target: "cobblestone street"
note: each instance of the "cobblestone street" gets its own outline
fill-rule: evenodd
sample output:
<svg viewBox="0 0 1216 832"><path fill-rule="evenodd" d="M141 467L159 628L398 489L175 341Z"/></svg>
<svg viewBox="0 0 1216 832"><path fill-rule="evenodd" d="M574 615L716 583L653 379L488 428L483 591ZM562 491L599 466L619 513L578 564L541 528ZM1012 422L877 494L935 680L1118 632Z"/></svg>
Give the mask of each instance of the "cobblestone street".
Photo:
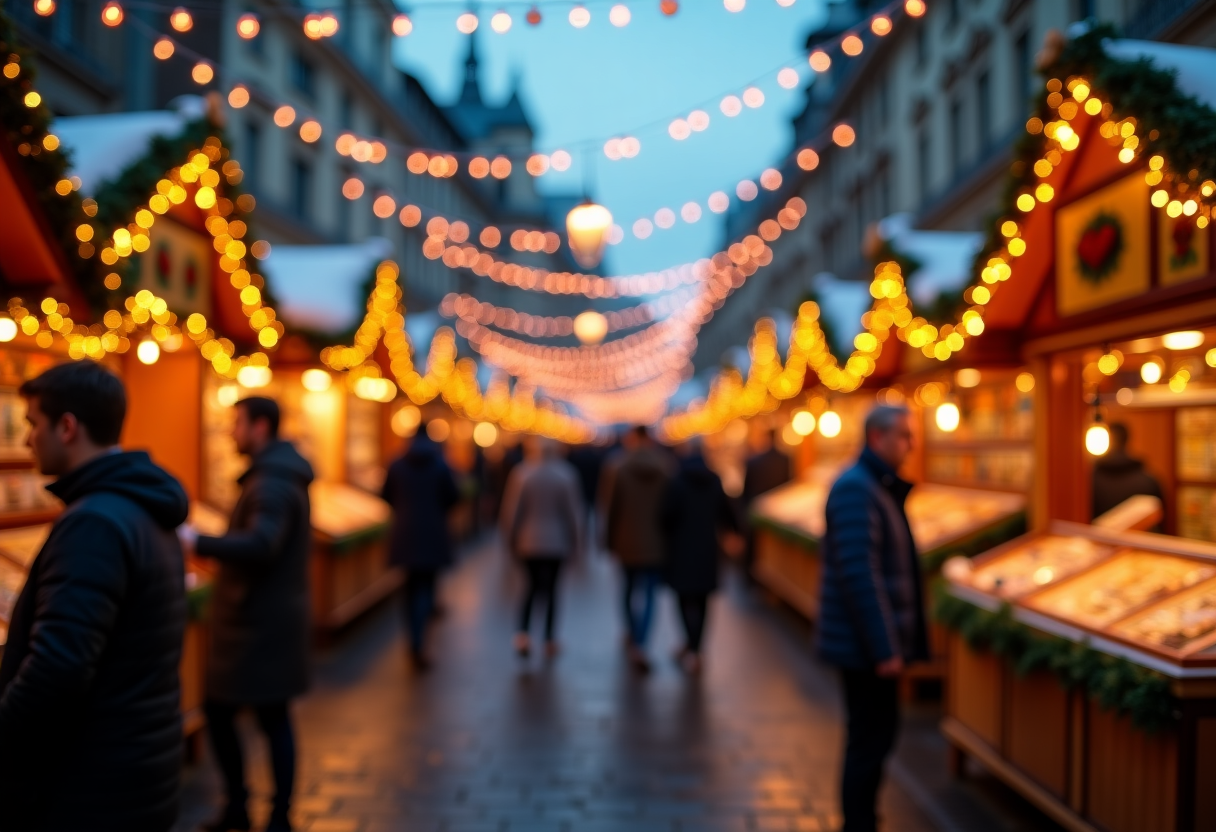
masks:
<svg viewBox="0 0 1216 832"><path fill-rule="evenodd" d="M841 738L835 678L811 660L804 630L734 586L713 603L704 674L689 678L670 659L678 642L675 613L665 598L652 646L655 668L648 677L639 677L624 661L616 600L617 578L613 565L601 556L578 562L563 576L560 633L565 652L555 660L520 661L510 650L519 577L496 549L485 545L468 556L443 586L444 617L435 628L436 670L419 678L408 669L395 606L377 611L319 659L313 692L297 705L301 759L296 806L299 826L313 832L386 832L390 830L638 832L780 830L834 830L837 826L835 791ZM989 815L990 802L945 780L944 754L931 717L912 715L901 758L896 760L884 805L889 832L971 829L1040 830L1036 817L1020 826L1009 806ZM191 830L216 810L218 781L207 762L189 772L180 830ZM269 782L260 748L250 768L257 800L254 819L266 816ZM908 779L922 767L929 779Z"/></svg>

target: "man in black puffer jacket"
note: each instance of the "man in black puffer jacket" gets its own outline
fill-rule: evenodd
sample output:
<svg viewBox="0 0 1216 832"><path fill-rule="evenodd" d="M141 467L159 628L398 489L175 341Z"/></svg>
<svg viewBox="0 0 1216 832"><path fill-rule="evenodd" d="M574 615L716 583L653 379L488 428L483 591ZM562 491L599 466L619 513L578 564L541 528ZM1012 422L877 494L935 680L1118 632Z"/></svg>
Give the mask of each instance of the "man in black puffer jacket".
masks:
<svg viewBox="0 0 1216 832"><path fill-rule="evenodd" d="M821 657L841 670L848 721L842 788L842 806L845 832L873 832L876 828L876 801L886 758L894 746L899 724L898 679L907 663L926 658L928 653L919 559L904 510L905 500L912 486L896 474L911 449L912 439L908 412L902 408L876 407L865 422L866 445L857 464L842 474L831 489L826 506L826 529L821 548L823 568L818 642Z"/></svg>
<svg viewBox="0 0 1216 832"><path fill-rule="evenodd" d="M42 472L59 478L48 488L67 505L30 569L29 578L15 606L0 673L0 830L19 832L167 832L177 819L182 749L178 668L187 616L182 552L174 530L188 516L188 498L179 483L141 452L122 452L117 446L127 405L121 381L100 366L87 361L58 366L22 385L30 427L28 443Z"/></svg>

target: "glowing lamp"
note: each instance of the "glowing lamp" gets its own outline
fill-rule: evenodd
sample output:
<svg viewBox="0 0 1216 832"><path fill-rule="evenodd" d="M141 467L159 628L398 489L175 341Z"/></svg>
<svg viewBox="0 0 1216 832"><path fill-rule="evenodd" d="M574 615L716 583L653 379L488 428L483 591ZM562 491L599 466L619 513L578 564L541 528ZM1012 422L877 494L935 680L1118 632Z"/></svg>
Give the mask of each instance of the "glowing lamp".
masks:
<svg viewBox="0 0 1216 832"><path fill-rule="evenodd" d="M842 427L842 421L840 415L833 410L827 410L819 417L818 426L820 433L826 438L834 438L840 434Z"/></svg>
<svg viewBox="0 0 1216 832"><path fill-rule="evenodd" d="M391 380L380 377L363 376L357 379L354 384L353 391L356 396L365 400L385 402L390 402L396 396L396 386Z"/></svg>
<svg viewBox="0 0 1216 832"><path fill-rule="evenodd" d="M1110 433L1106 425L1102 423L1100 415L1095 414L1095 420L1085 432L1085 446L1088 453L1094 456L1102 456L1108 452L1110 445Z"/></svg>
<svg viewBox="0 0 1216 832"><path fill-rule="evenodd" d="M815 416L807 410L800 410L795 412L791 421L791 426L794 432L802 437L808 436L814 432L816 424Z"/></svg>
<svg viewBox="0 0 1216 832"><path fill-rule="evenodd" d="M302 386L307 390L311 392L322 392L330 388L332 381L331 375L326 370L313 368L306 370L302 373L301 380Z"/></svg>
<svg viewBox="0 0 1216 832"><path fill-rule="evenodd" d="M1163 344L1165 348L1174 351L1193 349L1201 346L1204 341L1204 334L1200 331L1181 331L1169 333L1163 336Z"/></svg>
<svg viewBox="0 0 1216 832"><path fill-rule="evenodd" d="M1147 384L1155 384L1160 381L1163 373L1163 365L1159 359L1154 358L1147 361L1141 366L1140 373L1142 380Z"/></svg>
<svg viewBox="0 0 1216 832"><path fill-rule="evenodd" d="M940 430L947 433L954 432L959 427L960 421L960 412L958 406L952 402L946 402L939 405L935 411L935 423Z"/></svg>
<svg viewBox="0 0 1216 832"><path fill-rule="evenodd" d="M487 448L493 445L496 441L498 437L498 431L494 424L487 422L480 422L475 427L473 431L473 441L480 447Z"/></svg>
<svg viewBox="0 0 1216 832"><path fill-rule="evenodd" d="M246 388L259 388L267 386L270 382L272 377L272 373L269 367L252 365L248 365L238 370L237 379L238 384Z"/></svg>
<svg viewBox="0 0 1216 832"><path fill-rule="evenodd" d="M137 348L137 357L140 362L146 365L151 365L156 363L159 359L161 350L157 342L150 339L141 342Z"/></svg>
<svg viewBox="0 0 1216 832"><path fill-rule="evenodd" d="M581 343L588 345L592 345L600 343L608 332L608 322L604 315L594 310L587 310L577 316L573 323L574 333Z"/></svg>
<svg viewBox="0 0 1216 832"><path fill-rule="evenodd" d="M18 331L18 326L12 318L4 317L0 319L0 342L7 342L11 341L15 338Z"/></svg>
<svg viewBox="0 0 1216 832"><path fill-rule="evenodd" d="M607 240L607 236L611 228L613 220L611 213L603 206L591 202L587 202L572 209L567 216L567 228L568 240L572 253L579 264L585 268L592 268L600 263Z"/></svg>
<svg viewBox="0 0 1216 832"><path fill-rule="evenodd" d="M391 427L394 433L403 438L411 436L415 433L421 421L421 411L413 405L405 405L394 414L391 421Z"/></svg>

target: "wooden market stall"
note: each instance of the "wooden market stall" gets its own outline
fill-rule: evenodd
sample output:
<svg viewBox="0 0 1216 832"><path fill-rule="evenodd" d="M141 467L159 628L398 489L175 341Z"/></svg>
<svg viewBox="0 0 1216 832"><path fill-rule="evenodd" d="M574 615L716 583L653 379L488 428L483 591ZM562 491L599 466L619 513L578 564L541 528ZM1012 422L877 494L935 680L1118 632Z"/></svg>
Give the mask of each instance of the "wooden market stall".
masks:
<svg viewBox="0 0 1216 832"><path fill-rule="evenodd" d="M1216 615L1216 548L1198 541L1212 540L1216 410L1216 278L1211 259L1211 197L1216 190L1216 143L1181 146L1171 118L1216 118L1216 54L1212 50L1112 40L1097 31L1063 47L1039 112L1027 125L1040 140L1024 145L1003 224L1014 218L1012 266L985 311L986 334L1015 343L1034 378L1034 455L1030 509L1033 532L970 563L951 564L938 611L953 635L945 732L959 757L970 755L1069 829L1110 832L1193 832L1216 828ZM1094 488L1113 472L1136 472L1134 491L1152 491L1142 473L1156 479L1164 509L1161 535L1086 527L1104 507L1094 503ZM1127 427L1127 454L1111 446L1113 423ZM1136 87L1104 80L1136 76Z"/></svg>

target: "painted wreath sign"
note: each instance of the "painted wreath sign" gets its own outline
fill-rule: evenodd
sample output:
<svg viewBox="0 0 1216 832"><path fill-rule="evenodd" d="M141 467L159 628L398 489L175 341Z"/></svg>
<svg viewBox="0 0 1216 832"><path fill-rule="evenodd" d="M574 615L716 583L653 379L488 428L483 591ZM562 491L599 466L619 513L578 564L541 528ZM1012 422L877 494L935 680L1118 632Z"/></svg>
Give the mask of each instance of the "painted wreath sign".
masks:
<svg viewBox="0 0 1216 832"><path fill-rule="evenodd" d="M1077 244L1076 251L1081 276L1088 282L1097 286L1110 277L1117 267L1119 258L1124 246L1124 234L1122 224L1118 217L1104 211L1097 213L1083 231Z"/></svg>

